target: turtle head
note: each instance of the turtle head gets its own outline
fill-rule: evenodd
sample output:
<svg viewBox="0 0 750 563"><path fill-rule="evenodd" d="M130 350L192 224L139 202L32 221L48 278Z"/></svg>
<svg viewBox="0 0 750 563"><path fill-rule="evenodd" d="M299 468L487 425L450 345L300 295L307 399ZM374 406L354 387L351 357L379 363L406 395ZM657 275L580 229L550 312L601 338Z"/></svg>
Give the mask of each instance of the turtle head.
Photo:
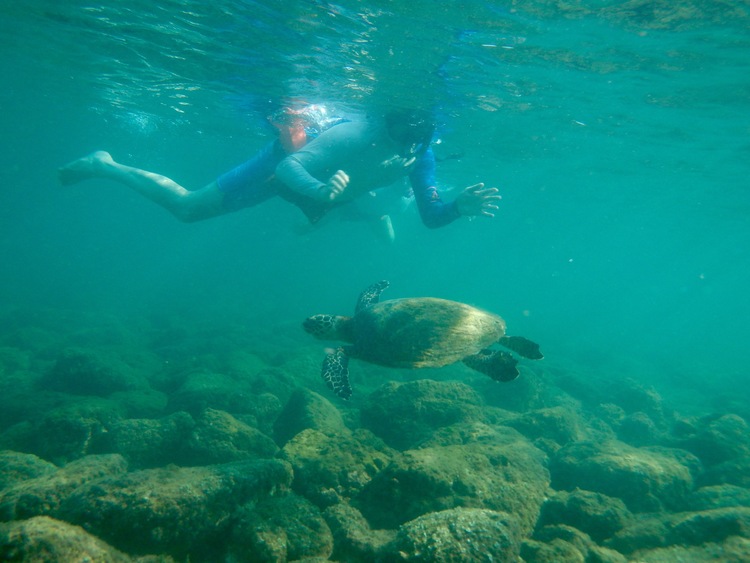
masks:
<svg viewBox="0 0 750 563"><path fill-rule="evenodd" d="M347 326L352 318L344 316L339 316L323 314L317 314L306 319L303 323L303 327L305 331L313 335L315 338L323 340L348 340L345 336L347 333Z"/></svg>

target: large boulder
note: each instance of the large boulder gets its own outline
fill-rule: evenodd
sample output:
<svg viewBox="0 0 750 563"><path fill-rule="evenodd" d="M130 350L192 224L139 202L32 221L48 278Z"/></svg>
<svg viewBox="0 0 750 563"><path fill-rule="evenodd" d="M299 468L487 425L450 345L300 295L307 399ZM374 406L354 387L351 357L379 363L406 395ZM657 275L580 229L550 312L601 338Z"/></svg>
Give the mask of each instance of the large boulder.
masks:
<svg viewBox="0 0 750 563"><path fill-rule="evenodd" d="M0 523L0 561L47 562L89 562L128 563L133 560L127 555L117 550L98 538L88 533L82 528L44 516L39 516L26 520Z"/></svg>
<svg viewBox="0 0 750 563"><path fill-rule="evenodd" d="M544 503L537 526L560 524L571 526L586 533L595 541L599 542L612 536L628 523L632 516L620 499L610 497L599 493L577 489L571 492L562 491L556 492Z"/></svg>
<svg viewBox="0 0 750 563"><path fill-rule="evenodd" d="M514 516L508 513L476 508L454 508L448 510L428 513L402 525L389 551L393 560L412 562L434 563L508 561L516 561L520 548L520 532L518 522Z"/></svg>
<svg viewBox="0 0 750 563"><path fill-rule="evenodd" d="M346 503L342 502L329 507L324 511L323 515L333 535L334 543L334 551L331 559L338 561L381 561L385 550L395 538L396 532L392 530L375 530L371 529L368 522L358 510Z"/></svg>
<svg viewBox="0 0 750 563"><path fill-rule="evenodd" d="M331 435L335 435L347 432L347 428L339 411L330 401L315 392L300 388L294 391L289 400L274 423L274 438L278 444L283 445L303 430L312 429Z"/></svg>
<svg viewBox="0 0 750 563"><path fill-rule="evenodd" d="M280 456L292 465L296 477L293 486L296 492L304 496L322 508L347 500L357 495L390 461L396 452L367 430L359 430L352 433L347 430L338 434L328 435L316 430L308 429L299 433L285 445Z"/></svg>
<svg viewBox="0 0 750 563"><path fill-rule="evenodd" d="M361 410L361 421L363 426L373 432L391 446L401 450L411 448L430 437L435 430L458 423L483 420L481 397L468 385L458 382L442 382L430 380L419 380L406 383L390 382L382 386L371 394Z"/></svg>
<svg viewBox="0 0 750 563"><path fill-rule="evenodd" d="M232 561L253 563L259 561L294 561L315 557L326 559L330 556L333 549L333 536L319 509L303 498L292 493L275 497L271 497L244 507L235 514L228 559Z"/></svg>
<svg viewBox="0 0 750 563"><path fill-rule="evenodd" d="M57 516L61 505L78 488L106 477L123 475L127 470L127 463L121 455L91 455L72 462L53 472L46 468L38 476L14 483L0 492L0 520L9 520L29 518L41 515Z"/></svg>
<svg viewBox="0 0 750 563"><path fill-rule="evenodd" d="M80 525L119 549L132 554L167 553L177 558L216 560L223 559L234 512L243 505L260 502L275 494L288 490L292 480L292 471L289 465L279 460L249 460L220 465L187 468L173 467L143 470L101 479L77 488L66 497L57 512L59 518Z"/></svg>
<svg viewBox="0 0 750 563"><path fill-rule="evenodd" d="M608 441L603 443L585 442L572 443L559 450L552 460L551 469L553 488L563 490L585 489L622 499L632 512L654 512L665 508L678 509L683 506L686 497L693 488L694 475L699 469L700 463L687 452L665 448L636 448L617 441Z"/></svg>
<svg viewBox="0 0 750 563"><path fill-rule="evenodd" d="M12 486L27 480L52 474L58 470L57 466L34 455L16 452L8 450L0 451L0 492Z"/></svg>
<svg viewBox="0 0 750 563"><path fill-rule="evenodd" d="M525 533L530 532L537 518L549 483L544 454L516 432L506 428L511 434L497 435L487 440L460 445L431 445L415 450L409 450L396 457L365 486L354 502L374 527L391 529L427 513L461 507L482 508L514 514L518 519L520 529Z"/></svg>

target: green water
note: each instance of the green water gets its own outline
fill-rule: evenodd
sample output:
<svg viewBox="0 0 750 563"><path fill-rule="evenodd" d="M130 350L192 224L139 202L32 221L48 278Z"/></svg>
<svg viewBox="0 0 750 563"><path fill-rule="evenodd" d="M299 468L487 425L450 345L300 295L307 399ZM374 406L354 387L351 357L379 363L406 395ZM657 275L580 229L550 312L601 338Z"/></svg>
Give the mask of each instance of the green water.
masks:
<svg viewBox="0 0 750 563"><path fill-rule="evenodd" d="M111 315L137 326L143 318L209 319L213 326L238 322L289 346L312 346L297 323L313 312L351 312L358 291L379 279L390 279L389 297L431 295L464 301L502 313L512 331L541 343L549 367L588 373L606 389L608 377L630 377L655 386L670 405L707 412L748 394L748 332L750 268L750 6L740 0L505 2L290 2L196 1L20 2L0 1L0 127L3 149L0 153L0 311L22 311L26 320L54 309L81 315ZM119 161L165 174L190 188L199 188L244 160L274 137L264 118L279 99L331 102L343 111L365 111L388 104L429 106L440 119L438 158L461 154L438 164L439 186L449 200L463 187L482 181L500 189L503 199L495 220L461 220L437 231L424 228L413 208L394 216L396 244L385 246L364 223L334 220L309 232L299 211L281 200L201 223L183 224L122 186L95 181L64 188L57 183L55 168L94 149L107 149Z"/></svg>

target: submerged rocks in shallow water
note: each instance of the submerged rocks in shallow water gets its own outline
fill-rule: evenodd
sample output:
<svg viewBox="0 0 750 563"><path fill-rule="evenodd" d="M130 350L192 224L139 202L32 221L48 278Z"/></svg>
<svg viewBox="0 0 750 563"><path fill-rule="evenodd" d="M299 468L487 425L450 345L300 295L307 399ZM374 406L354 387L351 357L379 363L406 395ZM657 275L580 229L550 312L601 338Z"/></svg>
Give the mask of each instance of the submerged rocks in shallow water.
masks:
<svg viewBox="0 0 750 563"><path fill-rule="evenodd" d="M683 423L682 433L687 433L692 430L691 434L679 441L678 445L696 455L707 466L712 466L729 461L739 459L750 456L750 429L744 419L734 414L728 414L717 417L707 417L694 421L690 429Z"/></svg>
<svg viewBox="0 0 750 563"><path fill-rule="evenodd" d="M281 457L291 463L295 473L294 490L309 499L322 508L347 500L359 493L389 462L396 453L368 431L360 430L352 433L348 430L336 435L328 435L314 429L307 429L298 434L283 447Z"/></svg>
<svg viewBox="0 0 750 563"><path fill-rule="evenodd" d="M527 412L518 416L502 421L502 424L516 429L522 434L531 440L542 438L553 441L562 446L568 443L582 439L584 435L584 430L581 422L575 413L568 409L561 407L554 407Z"/></svg>
<svg viewBox="0 0 750 563"><path fill-rule="evenodd" d="M631 511L638 512L658 511L666 508L680 508L693 486L693 474L700 466L699 462L687 452L663 448L635 448L616 440L602 443L586 442L572 443L557 452L551 463L552 485L555 489L570 490L582 488L622 499Z"/></svg>
<svg viewBox="0 0 750 563"><path fill-rule="evenodd" d="M278 561L295 561L312 557L328 558L333 550L333 538L332 533L317 507L305 499L291 493L275 497L268 498L256 504L251 504L239 510L233 518L232 535L229 560L237 562Z"/></svg>
<svg viewBox="0 0 750 563"><path fill-rule="evenodd" d="M128 468L123 456L116 455L98 455L88 456L70 463L54 472L45 472L37 477L18 482L0 492L0 520L22 519L40 515L49 515L56 516L61 505L74 491L88 483L105 477L124 474Z"/></svg>
<svg viewBox="0 0 750 563"><path fill-rule="evenodd" d="M544 465L545 455L516 433L517 441L503 444L473 443L464 445L434 446L404 452L398 456L365 487L355 500L355 504L375 528L395 528L405 522L431 512L460 507L484 508L512 513L517 517L521 531L530 532L537 518L550 479Z"/></svg>
<svg viewBox="0 0 750 563"><path fill-rule="evenodd" d="M431 563L510 561L516 560L520 547L520 530L516 518L511 514L484 509L470 508L455 508L426 514L404 524L400 528L395 540L388 550L391 560Z"/></svg>
<svg viewBox="0 0 750 563"><path fill-rule="evenodd" d="M543 505L537 526L543 526L557 524L564 524L573 527L586 533L594 540L599 542L613 535L625 526L632 517L622 501L602 494L579 489L570 492L560 491L551 496Z"/></svg>
<svg viewBox="0 0 750 563"><path fill-rule="evenodd" d="M357 509L346 503L340 503L331 506L324 511L323 515L333 535L334 541L334 551L332 555L333 560L348 561L380 561L384 549L395 537L396 532L391 530L372 530L367 521Z"/></svg>
<svg viewBox="0 0 750 563"><path fill-rule="evenodd" d="M57 466L31 454L27 454L8 450L0 451L0 492L12 486L27 480L52 474L58 470Z"/></svg>
<svg viewBox="0 0 750 563"><path fill-rule="evenodd" d="M288 441L302 431L309 428L332 435L348 432L340 412L330 401L315 392L304 389L297 389L292 394L289 400L274 423L274 437L277 443L283 446Z"/></svg>
<svg viewBox="0 0 750 563"><path fill-rule="evenodd" d="M70 348L61 352L51 370L45 374L39 383L44 388L79 395L90 395L107 396L115 392L149 388L146 379L135 370L116 357L106 355L91 349Z"/></svg>
<svg viewBox="0 0 750 563"><path fill-rule="evenodd" d="M521 547L521 556L526 563L572 563L576 562L585 563L591 562L602 563L626 563L626 558L617 552L598 545L585 533L575 528L564 525L547 525L536 531L532 539L524 540Z"/></svg>
<svg viewBox="0 0 750 563"><path fill-rule="evenodd" d="M61 519L79 524L116 547L130 553L166 552L176 557L187 557L212 560L225 549L224 545L231 521L230 515L243 504L261 501L276 493L288 490L292 480L292 471L288 464L279 460L253 460L220 465L191 468L174 467L144 470L102 479L75 489L63 502L58 513Z"/></svg>
<svg viewBox="0 0 750 563"><path fill-rule="evenodd" d="M390 382L382 386L370 395L361 411L361 424L396 449L407 449L430 437L435 430L455 423L482 420L483 416L481 409L482 401L479 395L468 385L458 382L442 382L430 380L420 380L406 383Z"/></svg>
<svg viewBox="0 0 750 563"><path fill-rule="evenodd" d="M27 561L68 562L105 561L109 563L128 563L132 561L130 557L88 533L80 527L44 516L39 516L26 520L0 523L0 561Z"/></svg>

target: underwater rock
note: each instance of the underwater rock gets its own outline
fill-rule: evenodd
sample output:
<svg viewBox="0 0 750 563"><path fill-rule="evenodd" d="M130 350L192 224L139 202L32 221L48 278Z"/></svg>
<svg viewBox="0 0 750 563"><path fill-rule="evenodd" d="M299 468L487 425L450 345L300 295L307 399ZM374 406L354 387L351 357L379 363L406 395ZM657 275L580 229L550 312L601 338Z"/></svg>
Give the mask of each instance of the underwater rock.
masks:
<svg viewBox="0 0 750 563"><path fill-rule="evenodd" d="M190 465L203 465L225 463L247 459L266 458L273 457L278 452L278 448L273 440L258 430L238 420L226 412L210 408L205 410L197 420L186 446L185 456Z"/></svg>
<svg viewBox="0 0 750 563"><path fill-rule="evenodd" d="M705 417L693 423L694 432L689 436L679 441L678 446L694 454L708 467L732 460L750 456L750 429L744 419L734 414L727 414L717 417Z"/></svg>
<svg viewBox="0 0 750 563"><path fill-rule="evenodd" d="M624 442L637 447L641 446L654 445L659 442L662 438L656 425L648 414L639 411L628 415L623 418L620 424L617 434L618 439Z"/></svg>
<svg viewBox="0 0 750 563"><path fill-rule="evenodd" d="M521 556L526 563L543 563L574 562L579 561L583 563L624 563L628 560L621 554L611 549L599 546L585 533L573 527L564 525L548 525L537 530L532 539L527 539L522 543Z"/></svg>
<svg viewBox="0 0 750 563"><path fill-rule="evenodd" d="M519 539L520 535L518 523L515 517L508 513L476 508L455 508L447 510L428 513L404 524L400 527L393 543L386 551L391 553L391 560L431 563L509 561L515 561L520 550Z"/></svg>
<svg viewBox="0 0 750 563"><path fill-rule="evenodd" d="M334 543L333 560L350 561L376 561L381 560L381 555L385 547L395 539L396 532L391 530L372 530L366 520L358 510L346 503L339 503L329 507L323 512L323 516L328 524L333 535Z"/></svg>
<svg viewBox="0 0 750 563"><path fill-rule="evenodd" d="M731 485L717 485L703 487L690 494L686 501L686 509L696 511L727 507L737 507L739 506L750 507L750 489Z"/></svg>
<svg viewBox="0 0 750 563"><path fill-rule="evenodd" d="M268 498L256 504L252 504L240 509L233 519L232 536L229 553L229 559L236 562L279 561L295 561L313 557L329 558L333 549L333 538L332 533L317 507L301 497L290 493L282 496Z"/></svg>
<svg viewBox="0 0 750 563"><path fill-rule="evenodd" d="M370 394L361 410L361 421L363 426L373 432L391 446L400 450L407 449L430 437L436 429L460 422L479 420L483 418L481 410L482 401L479 395L468 385L458 382L442 382L430 380L419 380L406 383L389 382Z"/></svg>
<svg viewBox="0 0 750 563"><path fill-rule="evenodd" d="M94 444L120 416L117 405L106 399L88 397L46 413L39 419L20 423L10 428L0 436L0 447L34 454L60 465L95 452Z"/></svg>
<svg viewBox="0 0 750 563"><path fill-rule="evenodd" d="M39 516L30 519L5 523L0 523L0 561L23 561L68 562L105 561L109 563L128 563L133 561L129 556L117 550L98 538L88 533L80 527L44 516Z"/></svg>
<svg viewBox="0 0 750 563"><path fill-rule="evenodd" d="M576 414L570 410L560 407L552 407L529 412L513 418L503 420L502 424L516 429L522 434L531 440L542 438L552 440L561 446L571 442L581 440L584 435L584 431Z"/></svg>
<svg viewBox="0 0 750 563"><path fill-rule="evenodd" d="M353 433L347 430L339 434L329 436L317 430L308 429L299 433L286 444L281 452L281 457L291 464L295 472L294 490L322 508L352 498L381 471L397 453L367 430L358 430Z"/></svg>
<svg viewBox="0 0 750 563"><path fill-rule="evenodd" d="M602 494L579 489L570 492L560 491L555 493L543 504L537 526L560 524L568 525L588 534L594 541L599 542L610 537L625 526L632 516L622 501Z"/></svg>
<svg viewBox="0 0 750 563"><path fill-rule="evenodd" d="M44 388L79 395L94 395L106 397L114 392L148 388L148 381L134 369L115 356L108 356L96 351L88 349L71 348L63 351L58 356L54 365L39 381L39 385Z"/></svg>
<svg viewBox="0 0 750 563"><path fill-rule="evenodd" d="M481 376L471 381L472 386L481 396L487 405L516 412L524 412L549 406L551 402L549 395L549 385L545 383L543 378L531 369L524 369L521 376L509 382L498 382L486 377Z"/></svg>
<svg viewBox="0 0 750 563"><path fill-rule="evenodd" d="M750 561L750 540L738 537L731 537L720 543L708 543L698 546L683 546L679 545L661 548L639 550L633 553L630 560L640 563L700 563L707 562L734 563Z"/></svg>
<svg viewBox="0 0 750 563"><path fill-rule="evenodd" d="M750 507L730 507L694 512L686 512L648 516L637 519L606 542L606 545L626 554L665 547L683 545L698 545L722 542L732 537L750 538Z"/></svg>
<svg viewBox="0 0 750 563"><path fill-rule="evenodd" d="M199 371L190 374L175 392L170 395L167 411L186 411L196 417L209 408L224 411L236 416L254 416L257 427L266 432L271 433L273 421L281 410L281 404L277 398L269 393L258 392L253 386L252 382L235 378L219 373Z"/></svg>
<svg viewBox="0 0 750 563"><path fill-rule="evenodd" d="M163 415L168 402L168 396L164 393L151 389L139 389L141 390L115 392L109 396L109 399L117 405L122 413L124 418L157 418Z"/></svg>
<svg viewBox="0 0 750 563"><path fill-rule="evenodd" d="M518 519L521 530L527 534L533 529L549 483L544 454L519 435L519 441L502 444L480 442L463 445L435 446L407 451L398 456L366 486L353 502L373 527L391 529L427 513L459 507L485 508L514 514Z"/></svg>
<svg viewBox="0 0 750 563"><path fill-rule="evenodd" d="M122 456L114 455L91 455L72 462L52 473L47 473L18 483L0 491L0 520L22 519L40 515L49 515L57 517L60 506L76 489L104 477L125 474L128 465Z"/></svg>
<svg viewBox="0 0 750 563"><path fill-rule="evenodd" d="M274 437L277 443L283 446L286 442L305 429L313 429L329 435L334 435L344 433L348 431L344 423L341 413L332 403L322 396L312 391L300 388L294 391L286 405L276 420L274 427Z"/></svg>
<svg viewBox="0 0 750 563"><path fill-rule="evenodd" d="M694 485L692 472L698 471L699 462L687 452L665 448L635 448L616 440L602 443L586 442L573 443L564 447L553 457L550 469L553 488L561 490L585 489L622 499L632 512L660 511L664 508L679 508Z"/></svg>
<svg viewBox="0 0 750 563"><path fill-rule="evenodd" d="M96 444L96 451L103 453L118 453L125 457L134 468L145 468L162 466L171 463L179 463L185 459L185 446L195 425L193 418L185 412L178 412L160 419L126 419L112 424L107 433L102 435Z"/></svg>
<svg viewBox="0 0 750 563"><path fill-rule="evenodd" d="M12 486L27 480L45 476L56 472L58 467L32 454L27 454L8 450L0 451L0 492Z"/></svg>
<svg viewBox="0 0 750 563"><path fill-rule="evenodd" d="M702 485L715 485L728 484L746 488L750 488L750 456L723 462L722 463L709 468L701 475L699 482Z"/></svg>
<svg viewBox="0 0 750 563"><path fill-rule="evenodd" d="M288 490L292 480L292 470L288 464L279 460L251 460L213 466L182 468L173 466L166 468L141 470L118 476L104 478L75 489L63 502L58 513L60 518L72 523L79 524L119 549L134 554L155 553L167 553L177 558L217 560L223 559L227 534L230 530L232 513L245 504L262 501L272 495Z"/></svg>

